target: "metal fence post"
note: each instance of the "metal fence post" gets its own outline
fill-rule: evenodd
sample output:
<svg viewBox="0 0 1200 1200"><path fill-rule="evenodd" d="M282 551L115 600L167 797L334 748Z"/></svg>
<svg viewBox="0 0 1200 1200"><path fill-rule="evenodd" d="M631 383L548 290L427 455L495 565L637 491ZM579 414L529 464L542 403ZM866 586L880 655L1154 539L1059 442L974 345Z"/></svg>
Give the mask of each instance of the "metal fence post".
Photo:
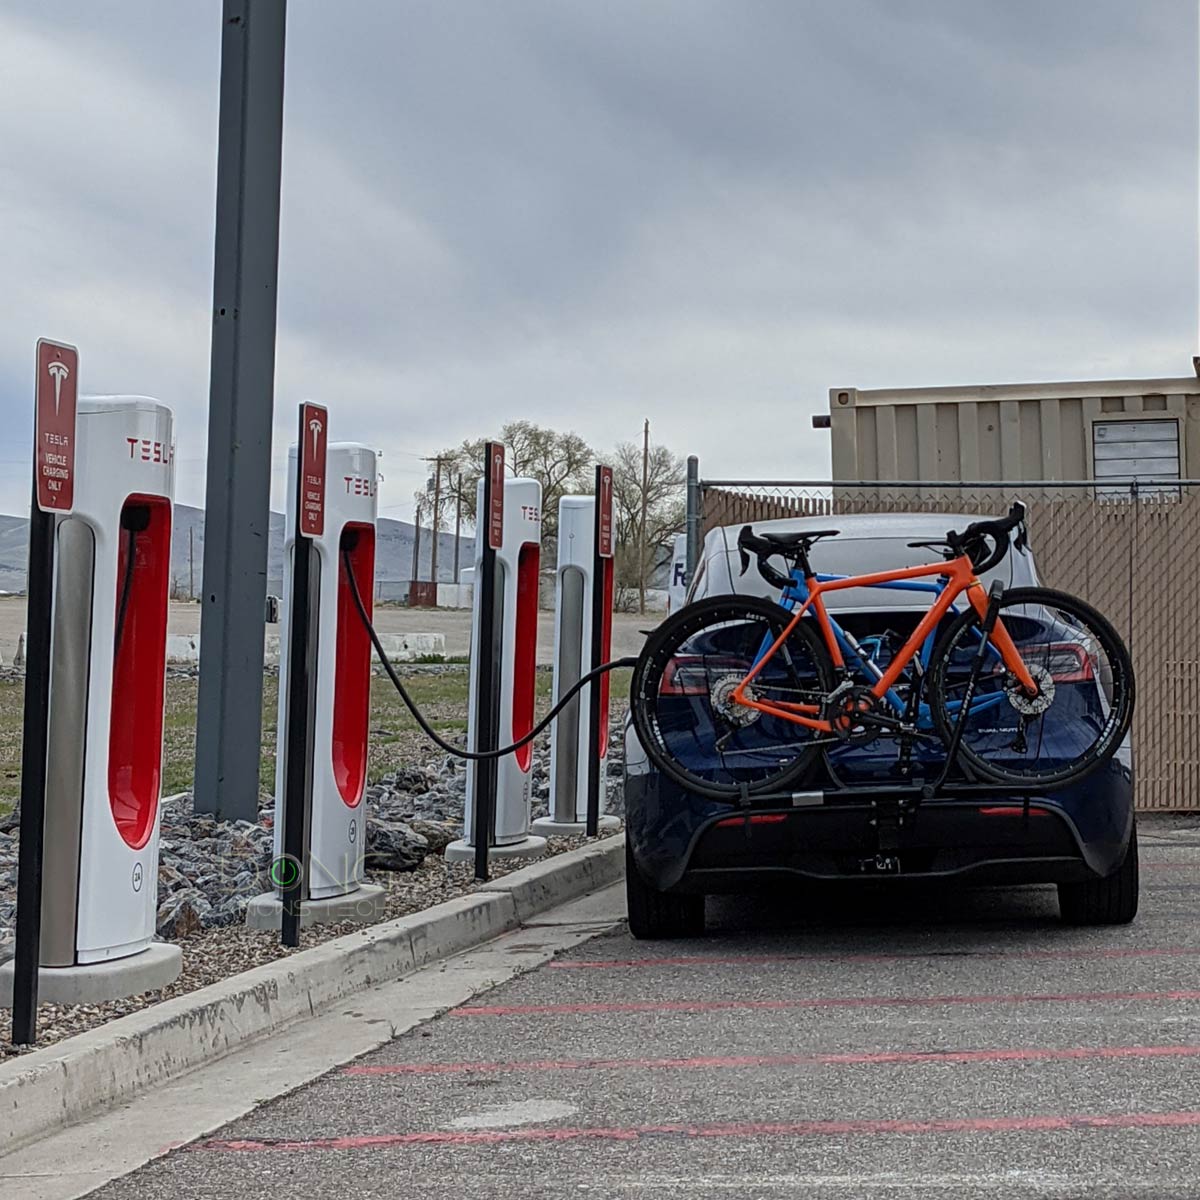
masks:
<svg viewBox="0 0 1200 1200"><path fill-rule="evenodd" d="M223 0L212 336L199 685L194 810L226 819L257 820L261 746L264 632L274 386L286 0Z"/></svg>
<svg viewBox="0 0 1200 1200"><path fill-rule="evenodd" d="M701 490L699 476L699 461L697 456L689 456L687 463L686 508L686 583L690 585L699 558L701 529Z"/></svg>

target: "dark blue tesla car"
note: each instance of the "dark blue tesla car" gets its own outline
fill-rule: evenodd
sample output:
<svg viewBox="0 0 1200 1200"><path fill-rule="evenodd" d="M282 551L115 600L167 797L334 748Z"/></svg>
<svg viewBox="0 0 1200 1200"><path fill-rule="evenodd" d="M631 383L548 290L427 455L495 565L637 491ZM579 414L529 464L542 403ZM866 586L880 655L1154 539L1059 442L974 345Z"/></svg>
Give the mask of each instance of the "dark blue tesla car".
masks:
<svg viewBox="0 0 1200 1200"><path fill-rule="evenodd" d="M631 931L639 938L685 938L703 933L706 894L745 892L791 880L856 882L919 878L956 880L983 885L1056 884L1063 920L1073 924L1114 924L1132 921L1138 904L1138 858L1133 803L1132 752L1128 737L1115 757L1080 783L1039 795L984 794L950 785L916 806L898 807L893 800L909 779L936 778L945 759L940 744L917 742L906 779L899 778L897 743L889 738L841 746L827 755L815 778L787 802L753 799L750 807L697 795L661 773L650 762L628 720L625 733L626 880ZM870 514L838 517L839 537L821 542L812 557L818 572L847 575L896 568L920 561L908 544L971 521L971 515L943 514ZM928 605L928 599L889 589L861 588L826 594L832 615L860 643L881 648L906 637ZM774 595L756 573L739 574L736 526L709 532L687 601L728 593ZM1014 548L985 583L999 577L1007 588L1039 583L1031 550ZM757 523L755 531L790 532L830 523L823 517ZM1069 708L1063 706L1046 717L1069 721ZM703 771L705 763L688 763L689 769Z"/></svg>

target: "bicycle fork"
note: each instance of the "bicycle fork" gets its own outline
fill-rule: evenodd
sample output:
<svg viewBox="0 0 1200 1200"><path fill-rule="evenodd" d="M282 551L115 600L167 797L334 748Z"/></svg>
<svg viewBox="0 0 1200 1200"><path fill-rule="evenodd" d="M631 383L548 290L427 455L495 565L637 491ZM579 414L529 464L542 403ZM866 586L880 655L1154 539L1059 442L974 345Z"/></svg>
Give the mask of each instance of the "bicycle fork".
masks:
<svg viewBox="0 0 1200 1200"><path fill-rule="evenodd" d="M981 673L992 633L998 618L1000 601L1004 590L1003 584L997 580L990 586L988 603L981 628L979 644L973 657L966 686L946 753L945 762L941 772L932 784L926 786L922 792L922 799L932 798L944 785L955 763L968 716Z"/></svg>

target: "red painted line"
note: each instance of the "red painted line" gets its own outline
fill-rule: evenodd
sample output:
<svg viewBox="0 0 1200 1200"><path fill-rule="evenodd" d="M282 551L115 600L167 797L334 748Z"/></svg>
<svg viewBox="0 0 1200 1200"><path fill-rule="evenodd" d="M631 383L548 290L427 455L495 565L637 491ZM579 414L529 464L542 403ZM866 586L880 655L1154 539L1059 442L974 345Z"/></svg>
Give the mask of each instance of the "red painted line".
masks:
<svg viewBox="0 0 1200 1200"><path fill-rule="evenodd" d="M213 1139L193 1144L192 1151L254 1152L273 1151L317 1151L373 1149L413 1146L465 1146L547 1142L558 1143L586 1140L634 1142L653 1137L721 1138L806 1137L1069 1131L1092 1129L1183 1128L1200 1126L1200 1111L1180 1112L914 1120L819 1120L783 1123L750 1122L702 1125L662 1124L622 1127L574 1127L473 1131L434 1131L289 1140L279 1139Z"/></svg>
<svg viewBox="0 0 1200 1200"><path fill-rule="evenodd" d="M1038 1049L1034 1048L919 1052L869 1052L796 1055L732 1056L681 1058L644 1058L438 1063L384 1064L347 1067L340 1073L351 1076L402 1076L642 1069L731 1069L757 1067L879 1065L970 1064L1000 1062L1070 1061L1092 1059L1200 1058L1200 1045L1167 1045Z"/></svg>
<svg viewBox="0 0 1200 1200"><path fill-rule="evenodd" d="M798 962L843 963L868 963L962 958L966 960L985 959L1110 959L1200 956L1200 947L1181 946L1157 948L1138 947L1043 950L942 952L753 955L656 957L624 960L556 960L548 964L552 969L608 969L707 966L743 966Z"/></svg>
<svg viewBox="0 0 1200 1200"><path fill-rule="evenodd" d="M451 1017L468 1017L526 1015L609 1014L644 1012L701 1012L735 1010L755 1011L818 1008L932 1007L955 1005L1105 1002L1133 1001L1148 1002L1200 1000L1200 991L1171 991L1167 992L1114 992L893 997L884 996L785 1000L659 1001L508 1005L461 1007L451 1011Z"/></svg>

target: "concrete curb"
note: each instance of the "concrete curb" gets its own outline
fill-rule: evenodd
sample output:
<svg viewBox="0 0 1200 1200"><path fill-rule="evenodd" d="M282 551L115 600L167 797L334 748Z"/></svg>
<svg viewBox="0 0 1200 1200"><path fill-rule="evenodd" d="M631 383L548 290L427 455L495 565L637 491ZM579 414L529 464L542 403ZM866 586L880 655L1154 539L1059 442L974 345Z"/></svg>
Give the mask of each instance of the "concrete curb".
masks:
<svg viewBox="0 0 1200 1200"><path fill-rule="evenodd" d="M0 1066L0 1154L228 1054L249 1041L272 1034L291 1023L313 1015L357 991L394 980L424 965L498 937L540 912L621 879L624 867L623 837L616 836L517 871L476 891L421 912L369 927L128 1016Z"/></svg>
<svg viewBox="0 0 1200 1200"><path fill-rule="evenodd" d="M601 888L624 877L624 837L618 836L588 845L574 851L539 862L481 886L477 894L504 893L511 897L516 909L517 921L522 923L569 898L573 898Z"/></svg>

